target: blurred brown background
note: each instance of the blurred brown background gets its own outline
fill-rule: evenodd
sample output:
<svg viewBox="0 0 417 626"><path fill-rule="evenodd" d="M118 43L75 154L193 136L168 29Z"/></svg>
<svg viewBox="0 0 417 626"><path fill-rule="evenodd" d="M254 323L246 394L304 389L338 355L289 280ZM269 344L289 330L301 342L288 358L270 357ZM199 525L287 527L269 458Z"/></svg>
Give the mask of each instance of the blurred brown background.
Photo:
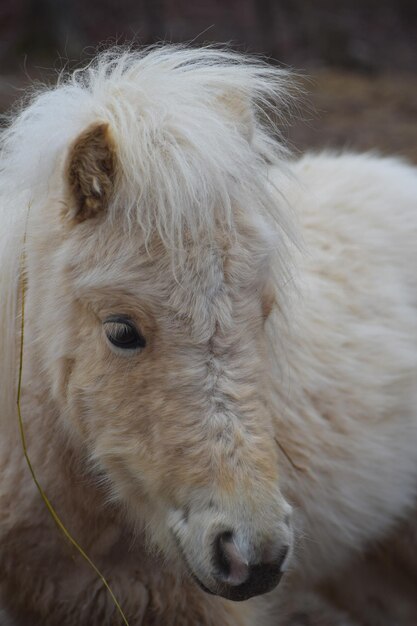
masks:
<svg viewBox="0 0 417 626"><path fill-rule="evenodd" d="M417 162L417 0L277 0L46 0L0 0L0 110L4 110L19 96L21 87L37 77L48 79L48 68L61 68L67 60L71 66L90 56L100 42L121 43L134 39L140 45L162 40L175 41L192 41L196 44L213 41L228 42L237 49L269 55L271 60L296 68L309 78L305 82L307 96L300 106L300 117L286 131L291 145L297 150L313 147L372 149L403 155Z"/></svg>

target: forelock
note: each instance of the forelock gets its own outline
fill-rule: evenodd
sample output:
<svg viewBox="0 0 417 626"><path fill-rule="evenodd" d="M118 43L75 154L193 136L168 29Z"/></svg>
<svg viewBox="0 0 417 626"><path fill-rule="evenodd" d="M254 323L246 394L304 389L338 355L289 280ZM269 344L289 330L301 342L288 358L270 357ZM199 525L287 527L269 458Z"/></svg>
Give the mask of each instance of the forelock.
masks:
<svg viewBox="0 0 417 626"><path fill-rule="evenodd" d="M139 223L148 238L156 228L168 246L174 249L181 247L185 230L193 237L203 230L207 236L213 235L217 223L233 231L233 204L248 208L251 212L265 208L270 202L265 184L267 165L281 162L286 153L270 122L279 118L288 101L287 73L263 62L230 51L212 48L194 49L177 46L160 46L137 52L117 49L101 54L87 67L68 76L62 75L58 85L37 95L2 138L9 170L18 167L20 184L34 190L52 176L57 157L72 140L90 124L99 121L108 122L117 147L120 169L110 214L111 219ZM242 133L237 120L225 112L230 94L253 109L254 123L252 142ZM30 160L39 162L38 178L34 181Z"/></svg>

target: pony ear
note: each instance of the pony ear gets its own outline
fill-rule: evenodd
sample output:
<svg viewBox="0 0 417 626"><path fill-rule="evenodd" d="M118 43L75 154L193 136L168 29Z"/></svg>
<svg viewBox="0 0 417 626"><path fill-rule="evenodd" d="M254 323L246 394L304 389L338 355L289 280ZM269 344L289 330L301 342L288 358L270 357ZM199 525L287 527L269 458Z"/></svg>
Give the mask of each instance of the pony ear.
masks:
<svg viewBox="0 0 417 626"><path fill-rule="evenodd" d="M116 153L114 143L111 137L108 123L96 123L85 130L75 141L71 147L67 163L67 177L71 198L70 206L71 216L75 221L80 222L96 216L108 207L114 184L116 169Z"/></svg>
<svg viewBox="0 0 417 626"><path fill-rule="evenodd" d="M223 94L220 98L220 103L223 107L229 117L232 117L239 127L241 132L250 144L253 137L255 126L255 118L252 104L250 100L247 96L231 91L232 92Z"/></svg>

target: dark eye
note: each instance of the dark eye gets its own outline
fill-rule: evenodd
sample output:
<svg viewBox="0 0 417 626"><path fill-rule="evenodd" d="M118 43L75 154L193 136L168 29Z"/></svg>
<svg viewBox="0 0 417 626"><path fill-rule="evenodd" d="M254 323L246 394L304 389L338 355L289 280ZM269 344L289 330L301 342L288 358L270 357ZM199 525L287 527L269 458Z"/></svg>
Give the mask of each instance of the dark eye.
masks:
<svg viewBox="0 0 417 626"><path fill-rule="evenodd" d="M144 348L146 345L145 339L130 319L121 317L110 317L104 323L104 327L106 335L111 344L118 348L126 350L136 350L140 348Z"/></svg>

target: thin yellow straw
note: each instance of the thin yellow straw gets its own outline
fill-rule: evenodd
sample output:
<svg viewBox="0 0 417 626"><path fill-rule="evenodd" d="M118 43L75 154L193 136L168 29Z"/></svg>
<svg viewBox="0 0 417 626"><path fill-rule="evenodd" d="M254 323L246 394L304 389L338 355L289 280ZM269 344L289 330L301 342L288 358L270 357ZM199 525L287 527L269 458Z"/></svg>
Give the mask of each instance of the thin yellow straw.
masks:
<svg viewBox="0 0 417 626"><path fill-rule="evenodd" d="M28 217L29 217L30 206L29 204L24 235L23 250L21 258L21 266L20 270L22 288L21 299L21 325L20 348L20 354L17 397L17 407L20 433L23 450L26 461L34 482L47 508L58 528L66 538L76 549L90 566L102 582L110 595L122 619L125 626L129 626L129 623L108 582L83 549L73 537L67 529L53 506L47 496L37 478L29 456L26 443L26 439L20 404L22 385L23 357L25 313L25 295L26 291L25 268L25 261L26 257L25 253Z"/></svg>

